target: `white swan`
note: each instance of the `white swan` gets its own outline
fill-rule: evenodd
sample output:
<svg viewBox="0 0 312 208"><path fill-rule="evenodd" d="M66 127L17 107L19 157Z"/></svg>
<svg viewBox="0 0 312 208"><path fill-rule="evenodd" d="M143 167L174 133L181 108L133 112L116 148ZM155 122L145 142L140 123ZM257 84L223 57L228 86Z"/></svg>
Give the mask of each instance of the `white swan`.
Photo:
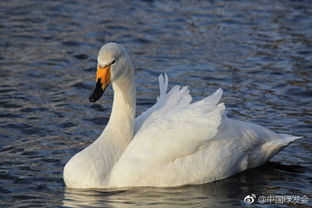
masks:
<svg viewBox="0 0 312 208"><path fill-rule="evenodd" d="M159 76L160 95L156 103L151 108L135 119L135 96L136 96L133 67L125 49L121 45L114 43L108 43L101 48L98 57L98 65L95 89L89 100L93 103L100 98L108 84L112 83L114 94L112 112L108 123L102 134L89 146L72 157L64 169L64 179L66 186L74 188L110 188L140 186L155 186L162 187L179 186L189 184L201 184L225 178L247 169L262 165L282 149L300 137L275 133L263 127L250 123L230 119L225 116L225 107L223 103L219 103L222 95L222 89L217 90L213 95L192 104L188 88L175 86L167 93L168 81L167 75Z"/></svg>

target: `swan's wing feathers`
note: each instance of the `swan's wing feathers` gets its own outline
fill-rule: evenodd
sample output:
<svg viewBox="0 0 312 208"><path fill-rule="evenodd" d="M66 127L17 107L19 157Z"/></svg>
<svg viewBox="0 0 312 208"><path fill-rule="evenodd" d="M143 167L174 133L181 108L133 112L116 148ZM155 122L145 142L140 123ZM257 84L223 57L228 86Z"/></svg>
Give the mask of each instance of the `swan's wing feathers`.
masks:
<svg viewBox="0 0 312 208"><path fill-rule="evenodd" d="M168 86L168 78L167 74L161 74L159 77L159 82L160 94L156 102L153 106L136 118L135 125L135 133L149 127L149 125L153 124L156 120L161 119L169 113L173 113L178 112L183 109L191 103L192 99L191 95L189 94L189 90L187 86L181 88L181 87L177 85L173 86L171 90L167 94ZM203 99L192 104L195 109L198 106L204 105L206 109L209 109L210 111L215 108L218 103L219 103L223 93L222 89L218 89L215 93Z"/></svg>
<svg viewBox="0 0 312 208"><path fill-rule="evenodd" d="M223 103L216 105L213 108L208 98L205 102L196 102L192 104L174 106L168 105L161 109L153 119L153 115L151 115L147 122L151 122L144 128L145 123L135 136L123 156L130 159L145 161L151 164L155 161L155 162L159 163L160 161L165 163L170 162L182 157L192 154L213 137L216 135L219 126L223 118L225 107ZM219 95L221 91L217 91L213 96ZM183 88L176 92L183 92ZM172 108L165 108L169 106Z"/></svg>
<svg viewBox="0 0 312 208"><path fill-rule="evenodd" d="M213 106L217 105L220 101L222 97L223 93L223 91L220 87L218 90L211 95L197 102L198 105L204 104L205 103L207 105Z"/></svg>
<svg viewBox="0 0 312 208"><path fill-rule="evenodd" d="M152 113L163 106L165 102L164 102L168 86L168 78L167 74L161 74L159 77L159 81L160 95L157 99L157 102L150 108L137 117L135 121L135 131L133 132L137 132L141 127L144 122L150 117L151 113Z"/></svg>
<svg viewBox="0 0 312 208"><path fill-rule="evenodd" d="M160 96L158 97L157 101L153 106L136 118L135 125L135 133L144 128L146 128L152 123L159 118L162 118L164 113L168 112L169 110L177 107L182 106L188 105L191 101L192 99L189 93L188 87L183 87L182 89L179 85L174 86L167 94L168 82L168 78L167 74L162 75L162 73L159 77Z"/></svg>
<svg viewBox="0 0 312 208"><path fill-rule="evenodd" d="M166 94L168 86L168 76L165 72L165 74L161 74L159 77L159 81L160 95L161 96Z"/></svg>

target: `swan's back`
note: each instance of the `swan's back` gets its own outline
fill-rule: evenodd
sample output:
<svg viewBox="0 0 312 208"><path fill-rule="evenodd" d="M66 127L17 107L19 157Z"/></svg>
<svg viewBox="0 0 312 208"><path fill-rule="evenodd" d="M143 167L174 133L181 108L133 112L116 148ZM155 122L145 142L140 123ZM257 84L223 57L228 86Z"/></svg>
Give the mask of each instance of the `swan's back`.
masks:
<svg viewBox="0 0 312 208"><path fill-rule="evenodd" d="M237 164L232 167L226 163L223 164L223 169L229 169L223 172L233 173L240 172L248 168L253 168L262 165L274 156L278 152L285 147L290 143L300 138L288 135L282 134L278 134L266 128L249 122L245 122L231 119L225 119L219 127L217 135L213 139L213 141L217 141L220 146L224 147L219 151L223 152L219 155L226 155L226 157L233 158L228 161L233 162L235 158ZM222 164L221 160L217 160L218 162Z"/></svg>

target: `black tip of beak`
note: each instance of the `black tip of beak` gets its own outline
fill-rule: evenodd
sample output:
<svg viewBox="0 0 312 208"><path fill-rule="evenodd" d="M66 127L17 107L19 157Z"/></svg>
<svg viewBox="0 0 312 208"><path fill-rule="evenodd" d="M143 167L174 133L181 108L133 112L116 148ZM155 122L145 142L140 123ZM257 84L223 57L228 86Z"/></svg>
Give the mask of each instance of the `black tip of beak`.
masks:
<svg viewBox="0 0 312 208"><path fill-rule="evenodd" d="M93 103L97 101L103 94L105 90L105 89L103 90L101 86L101 79L98 79L98 80L94 89L93 93L90 95L89 100L89 101Z"/></svg>

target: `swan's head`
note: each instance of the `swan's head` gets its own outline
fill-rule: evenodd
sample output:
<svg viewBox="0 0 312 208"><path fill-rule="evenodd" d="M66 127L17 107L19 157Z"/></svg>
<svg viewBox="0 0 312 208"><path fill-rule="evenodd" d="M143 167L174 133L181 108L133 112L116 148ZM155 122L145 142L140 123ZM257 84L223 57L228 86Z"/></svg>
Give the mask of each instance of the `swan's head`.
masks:
<svg viewBox="0 0 312 208"><path fill-rule="evenodd" d="M101 97L104 92L106 88L110 83L115 81L128 74L132 72L132 67L131 62L125 49L120 45L116 43L108 43L103 45L99 52L97 60L98 60L98 63L96 77L96 84L93 92L89 98L90 102L95 102Z"/></svg>

